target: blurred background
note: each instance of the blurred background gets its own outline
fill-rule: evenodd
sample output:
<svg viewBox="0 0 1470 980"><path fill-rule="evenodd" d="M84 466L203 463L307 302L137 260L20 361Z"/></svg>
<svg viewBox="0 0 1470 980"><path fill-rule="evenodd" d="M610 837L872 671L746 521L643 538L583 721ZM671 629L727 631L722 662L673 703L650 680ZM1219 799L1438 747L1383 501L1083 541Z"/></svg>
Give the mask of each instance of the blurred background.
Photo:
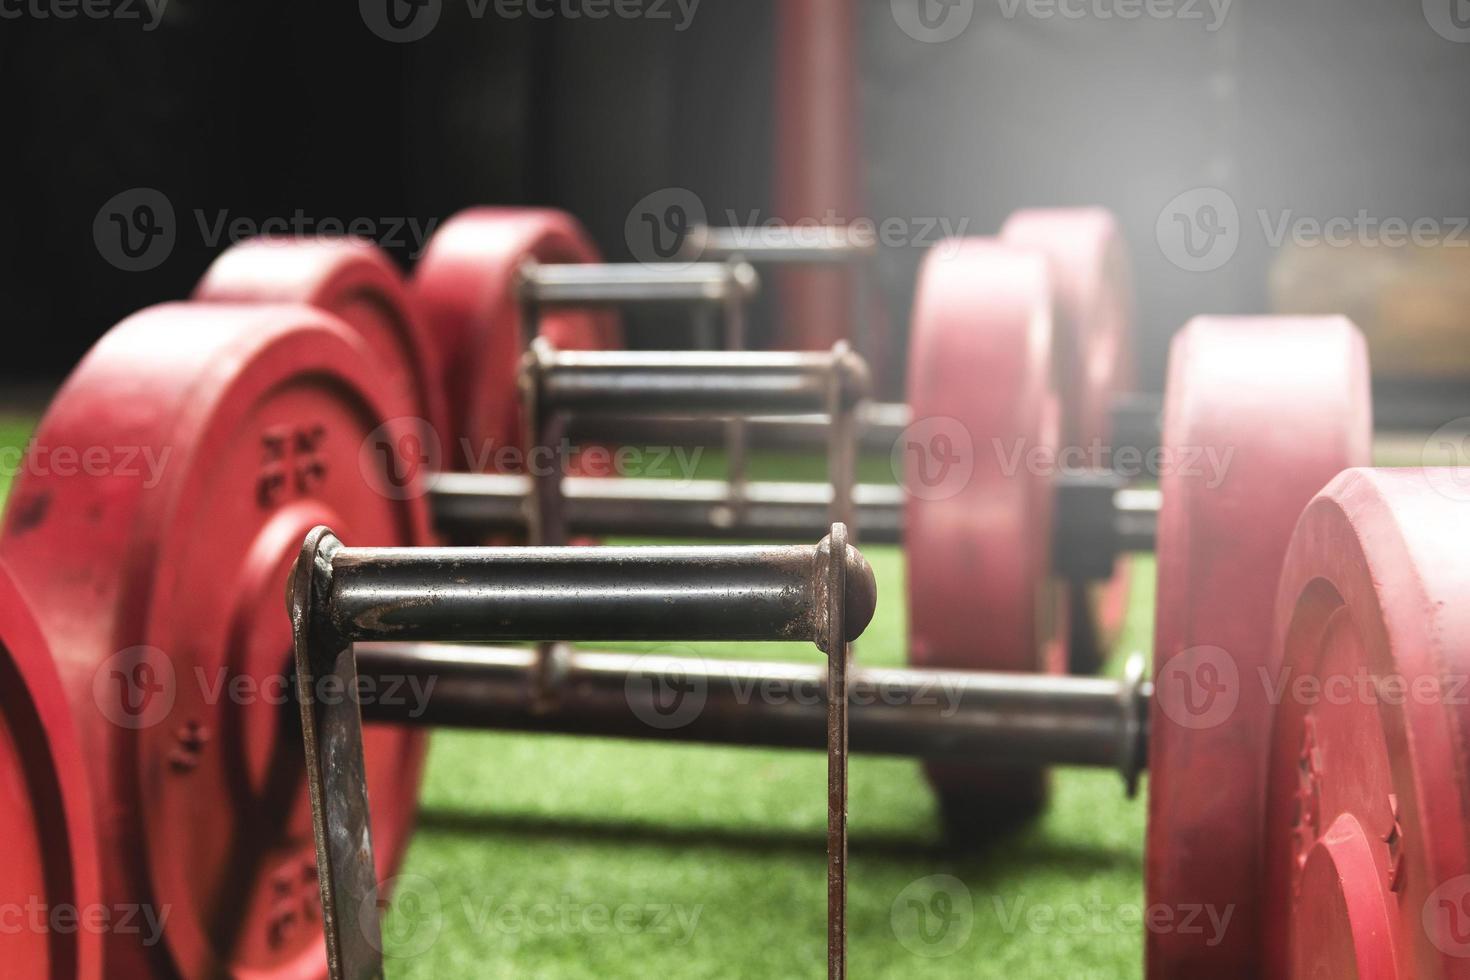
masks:
<svg viewBox="0 0 1470 980"><path fill-rule="evenodd" d="M409 265L434 223L473 203L554 204L581 217L611 260L630 258L629 217L643 200L671 189L690 190L715 225L771 218L898 220L904 241L879 256L874 301L888 323L889 374L898 378L914 273L925 248L943 232L990 233L1018 206L1103 204L1120 214L1136 263L1140 383L1158 389L1169 335L1197 312L1349 311L1373 340L1381 423L1422 424L1461 413L1439 408L1465 392L1470 364L1470 190L1470 6L1462 0L798 0L647 0L637 16L592 17L542 0L366 0L361 4L113 0L93 6L6 0L0 4L0 74L9 191L1 204L0 298L11 345L0 369L11 383L59 380L104 329L142 305L186 295L215 254L276 218L308 231L364 230ZM167 255L136 262L103 242L112 214L129 218L144 190L159 191L172 211Z"/></svg>

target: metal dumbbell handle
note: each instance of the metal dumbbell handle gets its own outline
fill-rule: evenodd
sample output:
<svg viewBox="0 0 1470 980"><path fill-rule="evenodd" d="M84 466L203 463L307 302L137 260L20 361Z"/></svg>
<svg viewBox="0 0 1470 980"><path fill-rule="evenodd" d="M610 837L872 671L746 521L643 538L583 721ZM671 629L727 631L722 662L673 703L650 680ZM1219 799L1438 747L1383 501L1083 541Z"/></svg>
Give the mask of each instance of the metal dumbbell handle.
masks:
<svg viewBox="0 0 1470 980"><path fill-rule="evenodd" d="M868 395L869 380L866 364L841 342L826 354L726 352L714 353L557 352L544 338L537 338L525 358L520 379L526 422L526 445L531 446L548 443L568 414L611 411L687 412L744 416L773 411L825 411L829 418L829 525L841 525L844 539L856 518L852 495L856 468L855 409ZM565 493L559 473L534 472L526 513L528 538L535 545L561 545L569 539ZM730 454L730 501L737 519L744 513L744 431L741 418L728 420L727 444ZM549 699L554 682L570 652L563 644L545 643L540 648L538 675L544 699ZM845 702L832 710L845 712Z"/></svg>
<svg viewBox="0 0 1470 980"><path fill-rule="evenodd" d="M843 408L853 406L865 397L869 383L865 365L849 352L725 352L557 351L538 341L533 356L538 410L544 413L559 411L619 414L718 414L763 415L827 411L835 375Z"/></svg>
<svg viewBox="0 0 1470 980"><path fill-rule="evenodd" d="M688 259L721 259L732 262L747 262L758 266L809 267L817 266L846 267L854 272L849 277L853 294L852 317L848 334L857 350L866 354L872 354L869 319L870 297L865 293L866 285L863 267L877 255L876 234L847 226L805 226L726 228L695 226L685 240L681 253Z"/></svg>
<svg viewBox="0 0 1470 980"><path fill-rule="evenodd" d="M844 264L869 260L878 253L875 235L865 235L845 226L799 227L760 227L752 228L695 226L686 238L683 253L688 256L712 260L740 260L763 265L805 265Z"/></svg>
<svg viewBox="0 0 1470 980"><path fill-rule="evenodd" d="M691 308L700 347L710 345L719 334L727 350L742 350L746 345L746 308L759 290L759 276L751 265L741 262L704 262L687 265L627 264L574 264L542 265L530 260L520 267L517 286L526 336L538 336L541 313L547 310L573 308L615 310L654 305Z"/></svg>
<svg viewBox="0 0 1470 980"><path fill-rule="evenodd" d="M592 641L808 640L825 644L826 587L816 572L827 563L818 547L785 545L768 547L480 548L335 549L331 566L331 593L323 600L330 634L348 642L389 639L488 642L556 640ZM871 600L871 581L850 598L854 622L872 614L856 605Z"/></svg>
<svg viewBox="0 0 1470 980"><path fill-rule="evenodd" d="M730 302L747 303L759 291L759 276L751 265L738 262L701 262L688 265L622 264L541 264L529 262L521 267L518 287L521 301L543 309L588 307L613 308L651 304L693 305L698 304L720 305Z"/></svg>
<svg viewBox="0 0 1470 980"><path fill-rule="evenodd" d="M737 491L728 481L631 478L609 479L568 477L561 480L563 516L571 534L593 536L635 536L766 541L807 541L819 535L829 522L833 498L830 484L811 482L750 482ZM498 534L523 534L528 526L527 509L533 481L522 475L438 474L431 486L430 498L435 525L452 540L482 540ZM898 485L870 484L854 487L853 508L864 542L899 543L902 539L903 491Z"/></svg>
<svg viewBox="0 0 1470 980"><path fill-rule="evenodd" d="M567 435L574 443L633 444L690 447L715 445L721 437L722 427L717 421L694 416L622 416L600 414L577 417L568 424ZM822 447L827 439L828 419L820 413L752 418L745 423L751 448L790 450L808 450ZM907 404L883 402L865 402L856 409L859 447L863 452L887 455L912 420Z"/></svg>
<svg viewBox="0 0 1470 980"><path fill-rule="evenodd" d="M329 967L334 978L381 976L382 959L359 708L355 698L317 698L322 680L340 691L358 691L354 642L390 640L519 641L586 640L692 641L717 639L812 641L828 655L829 812L829 973L839 977L845 969L846 731L848 645L870 622L876 602L874 574L837 524L819 545L746 548L567 549L346 549L326 527L309 534L291 576L288 595L316 842Z"/></svg>
<svg viewBox="0 0 1470 980"><path fill-rule="evenodd" d="M517 731L759 747L818 749L825 746L825 669L817 664L714 660L690 657L573 651L554 702L540 702L532 695L536 653L526 648L376 642L356 648L359 675L429 692L417 703L401 697L364 703L364 719L410 726ZM1144 680L1141 659L1134 659L1125 679L856 667L850 675L850 745L852 752L1026 768L1065 766L1116 768L1131 788L1146 765L1150 684ZM653 706L636 700L640 691L667 693L676 707L652 717ZM680 703L697 705L686 716L676 714Z"/></svg>
<svg viewBox="0 0 1470 980"><path fill-rule="evenodd" d="M715 444L719 430L706 419L636 416L621 417L608 414L578 418L568 429L568 436L577 442L636 443L692 447ZM1157 396L1134 394L1118 397L1112 412L1113 428L1108 447L1116 454L1123 449L1143 457L1160 445L1160 403ZM801 450L821 447L826 436L822 417L811 415L794 415L751 420L747 425L751 448ZM858 410L860 445L864 451L887 455L913 420L908 404L893 402L866 402Z"/></svg>
<svg viewBox="0 0 1470 980"><path fill-rule="evenodd" d="M833 492L827 483L757 482L745 484L738 496L729 482L713 480L568 478L561 479L563 517L571 534L597 536L710 537L734 540L803 541L819 535L829 520ZM1130 489L1109 473L1061 480L1057 489L1054 547L1054 565L1063 577L1085 579L1106 578L1118 553L1152 551L1155 543L1160 494L1157 490ZM453 538L472 539L526 531L531 479L519 475L443 474L435 477L430 496L435 525ZM865 541L892 544L903 542L905 491L892 484L861 484L853 487L853 508Z"/></svg>
<svg viewBox="0 0 1470 980"><path fill-rule="evenodd" d="M870 380L865 363L841 342L827 353L709 352L558 352L539 339L525 358L521 378L528 446L545 444L567 416L641 411L657 414L703 413L709 415L746 416L785 411L820 411L826 413L830 496L828 522L855 525L852 491L856 465L855 412L867 396ZM526 521L534 544L561 544L567 532L563 486L558 474L541 473L534 477ZM743 448L735 453L733 443L743 446L743 427L733 442L728 501L739 520L744 508Z"/></svg>

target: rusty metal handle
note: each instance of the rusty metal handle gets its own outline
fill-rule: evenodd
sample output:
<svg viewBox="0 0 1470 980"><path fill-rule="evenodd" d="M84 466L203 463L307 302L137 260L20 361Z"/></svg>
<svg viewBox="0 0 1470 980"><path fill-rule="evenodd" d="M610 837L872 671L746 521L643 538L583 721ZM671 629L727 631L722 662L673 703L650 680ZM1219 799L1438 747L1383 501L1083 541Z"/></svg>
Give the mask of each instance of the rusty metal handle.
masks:
<svg viewBox="0 0 1470 980"><path fill-rule="evenodd" d="M877 253L877 235L852 226L830 225L819 227L714 227L701 225L692 229L685 242L684 253L689 256L713 260L743 260L758 265L825 265L855 263L871 260Z"/></svg>
<svg viewBox="0 0 1470 980"><path fill-rule="evenodd" d="M759 290L759 278L754 268L744 262L713 262L659 265L637 263L615 264L542 264L527 262L520 270L517 288L522 303L537 309L577 307L611 308L647 304L722 304L733 301L744 303L753 298Z"/></svg>
<svg viewBox="0 0 1470 980"><path fill-rule="evenodd" d="M361 714L355 697L317 699L318 684L347 692L358 691L354 642L391 640L500 641L606 640L808 640L829 654L829 892L838 898L831 911L841 935L846 853L846 645L866 628L876 607L876 584L870 566L847 542L846 528L839 524L816 546L721 548L590 548L348 549L325 527L309 533L290 579L287 599L292 625L329 967L334 978L381 977L382 957L362 741Z"/></svg>
<svg viewBox="0 0 1470 980"><path fill-rule="evenodd" d="M829 657L827 695L828 807L828 980L844 980L846 973L846 898L848 767L848 668L850 660L849 632L845 619L846 603L838 599L848 593L848 562L829 559L826 563L827 579L827 632L824 647ZM846 526L837 523L824 543L831 553L844 554L849 551Z"/></svg>

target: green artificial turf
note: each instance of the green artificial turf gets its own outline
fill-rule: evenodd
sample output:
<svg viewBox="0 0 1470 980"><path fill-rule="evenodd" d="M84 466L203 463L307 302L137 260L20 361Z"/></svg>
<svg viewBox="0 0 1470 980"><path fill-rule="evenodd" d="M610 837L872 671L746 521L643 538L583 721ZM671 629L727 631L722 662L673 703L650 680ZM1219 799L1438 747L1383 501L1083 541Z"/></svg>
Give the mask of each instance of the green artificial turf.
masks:
<svg viewBox="0 0 1470 980"><path fill-rule="evenodd" d="M36 420L31 417L0 414L0 501L4 501L8 496L9 489L20 468L21 458L16 451L23 451L35 427Z"/></svg>
<svg viewBox="0 0 1470 980"><path fill-rule="evenodd" d="M433 738L419 824L385 928L392 974L401 977L819 977L825 970L825 758L816 752L741 749L525 735L439 732ZM1119 777L1109 772L1057 772L1052 807L1034 828L961 855L942 849L935 806L917 762L860 755L851 761L850 968L853 977L1123 978L1140 974L1144 802L1126 800ZM905 631L902 554L894 547L865 547L880 582L879 612L857 649L861 662L900 665ZM1147 650L1152 614L1152 562L1136 562L1134 600L1119 651ZM714 644L672 649L705 657L812 659L810 646ZM816 477L820 461L784 462L780 471L755 476ZM881 478L884 464L869 461L864 477ZM912 900L930 912L922 934ZM719 472L718 458L701 464L701 476Z"/></svg>

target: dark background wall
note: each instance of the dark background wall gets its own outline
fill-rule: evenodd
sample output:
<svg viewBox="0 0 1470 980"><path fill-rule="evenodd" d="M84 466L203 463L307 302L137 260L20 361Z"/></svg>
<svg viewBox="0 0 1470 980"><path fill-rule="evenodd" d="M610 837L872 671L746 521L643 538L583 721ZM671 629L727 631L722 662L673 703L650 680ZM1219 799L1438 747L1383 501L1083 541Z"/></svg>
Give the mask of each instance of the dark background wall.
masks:
<svg viewBox="0 0 1470 980"><path fill-rule="evenodd" d="M808 0L704 0L682 33L668 20L504 19L461 0L436 0L439 21L422 41L392 44L373 33L357 5L169 0L159 21L136 0L136 19L55 16L55 0L3 0L0 39L5 188L0 204L0 307L7 343L0 371L9 380L59 378L116 319L152 302L184 296L227 239L214 236L219 220L303 217L308 231L359 219L386 236L400 218L426 223L474 203L547 203L573 210L613 258L626 257L623 224L635 201L666 186L693 189L714 218L768 206L773 5ZM1140 286L1143 378L1158 383L1167 335L1194 313L1263 310L1273 250L1255 213L1446 217L1470 212L1470 47L1436 33L1426 7L1455 0L1280 0L1235 0L1217 31L1208 3L1188 0L1204 19L1037 16L1007 0L955 0L973 19L956 39L926 44L900 30L888 0L858 0L864 170L870 218L968 220L969 233L992 231L1018 205L1100 203L1124 217ZM1171 262L1154 229L1172 198L1202 186L1224 190L1241 210L1239 254L1212 272L1188 272ZM139 187L161 190L174 212L174 241L165 258L143 272L119 269L93 235L100 208ZM920 251L900 248L882 257L884 301L902 324ZM421 243L407 228L386 242L406 264Z"/></svg>

